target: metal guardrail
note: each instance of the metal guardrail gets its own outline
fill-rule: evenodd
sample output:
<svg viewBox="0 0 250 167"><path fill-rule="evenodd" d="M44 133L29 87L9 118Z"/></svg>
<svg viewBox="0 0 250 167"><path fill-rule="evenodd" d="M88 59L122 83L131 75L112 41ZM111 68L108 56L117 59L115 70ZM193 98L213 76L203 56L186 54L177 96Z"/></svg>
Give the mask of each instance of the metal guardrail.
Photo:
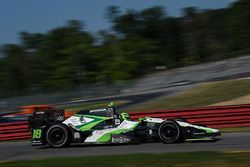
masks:
<svg viewBox="0 0 250 167"><path fill-rule="evenodd" d="M250 127L250 104L243 105L224 106L208 107L192 109L168 110L156 110L140 112L131 112L129 113L132 119L135 120L139 118L148 116L149 117L168 118L166 119L181 117L187 119L189 122L203 124L215 128L220 128L243 127ZM28 129L28 121L18 121L20 122L6 123L0 123L0 141L13 140L25 140L30 139L31 135Z"/></svg>

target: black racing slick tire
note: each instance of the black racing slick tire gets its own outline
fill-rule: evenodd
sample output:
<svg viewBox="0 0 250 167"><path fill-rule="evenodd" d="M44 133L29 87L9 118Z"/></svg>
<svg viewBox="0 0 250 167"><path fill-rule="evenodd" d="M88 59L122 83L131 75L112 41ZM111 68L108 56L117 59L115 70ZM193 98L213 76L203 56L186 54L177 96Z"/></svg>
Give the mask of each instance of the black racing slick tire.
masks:
<svg viewBox="0 0 250 167"><path fill-rule="evenodd" d="M49 146L56 148L65 147L69 145L70 144L71 136L71 135L67 126L63 124L57 123L58 124L53 124L47 128L46 133L46 140Z"/></svg>
<svg viewBox="0 0 250 167"><path fill-rule="evenodd" d="M174 121L164 121L160 126L158 130L158 134L161 141L167 144L180 142L182 138L182 132L181 128L178 123L177 123Z"/></svg>

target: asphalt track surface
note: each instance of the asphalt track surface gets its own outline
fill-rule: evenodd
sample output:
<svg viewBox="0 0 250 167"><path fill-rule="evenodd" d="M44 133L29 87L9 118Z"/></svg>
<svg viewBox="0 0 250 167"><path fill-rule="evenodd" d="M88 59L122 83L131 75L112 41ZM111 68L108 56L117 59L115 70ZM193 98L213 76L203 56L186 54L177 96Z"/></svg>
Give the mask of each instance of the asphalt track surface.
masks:
<svg viewBox="0 0 250 167"><path fill-rule="evenodd" d="M71 146L67 148L54 149L47 147L31 147L29 141L23 142L0 142L0 161L9 160L18 160L41 159L55 157L77 157L81 156L104 155L115 155L119 154L142 153L154 153L177 152L204 151L241 151L250 151L250 132L240 132L236 133L225 133L221 136L219 141L213 142L188 142L177 144L148 143L135 145L83 145Z"/></svg>

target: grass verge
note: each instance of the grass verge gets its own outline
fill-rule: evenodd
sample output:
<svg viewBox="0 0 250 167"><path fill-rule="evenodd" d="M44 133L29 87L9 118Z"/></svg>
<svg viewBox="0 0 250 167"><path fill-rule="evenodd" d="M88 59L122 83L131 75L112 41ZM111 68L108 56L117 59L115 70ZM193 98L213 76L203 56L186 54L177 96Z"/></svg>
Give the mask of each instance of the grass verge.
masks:
<svg viewBox="0 0 250 167"><path fill-rule="evenodd" d="M223 133L240 132L250 132L250 127L237 127L233 128L223 128L219 130Z"/></svg>
<svg viewBox="0 0 250 167"><path fill-rule="evenodd" d="M174 109L191 108L207 106L216 103L226 101L250 94L250 79L245 79L241 80L234 80L215 82L202 84L192 89L175 95L175 96L163 98L157 101L149 102L132 107L127 109L129 111L144 111L156 109Z"/></svg>
<svg viewBox="0 0 250 167"><path fill-rule="evenodd" d="M107 167L136 167L140 166L147 167L167 167L175 167L179 166L186 167L196 167L205 166L209 167L212 166L235 167L246 167L250 165L250 152L234 152L230 153L212 152L191 152L187 153L175 153L153 154L133 154L125 155L103 156L75 157L73 158L53 158L41 160L21 161L0 162L0 167L45 167L53 167L57 166L64 167L100 167L98 166Z"/></svg>

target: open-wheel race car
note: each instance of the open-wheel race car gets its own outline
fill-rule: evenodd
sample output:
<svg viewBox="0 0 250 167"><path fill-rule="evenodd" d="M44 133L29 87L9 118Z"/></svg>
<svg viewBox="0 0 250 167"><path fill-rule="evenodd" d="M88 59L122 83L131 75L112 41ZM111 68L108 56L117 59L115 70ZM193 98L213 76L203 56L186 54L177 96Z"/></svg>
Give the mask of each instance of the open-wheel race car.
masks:
<svg viewBox="0 0 250 167"><path fill-rule="evenodd" d="M219 130L210 128L204 126L192 124L181 118L171 119L167 119L144 117L136 121L130 120L129 113L124 113L118 114L116 111L114 106L110 106L107 108L103 108L84 111L79 112L66 119L64 115L64 110L60 109L56 109L44 111L35 111L32 116L29 117L29 124L32 135L32 146L48 145L56 148L61 147L65 147L71 144L111 144L130 143L153 142L172 143L183 142L187 140L215 140L216 136L220 135Z"/></svg>

